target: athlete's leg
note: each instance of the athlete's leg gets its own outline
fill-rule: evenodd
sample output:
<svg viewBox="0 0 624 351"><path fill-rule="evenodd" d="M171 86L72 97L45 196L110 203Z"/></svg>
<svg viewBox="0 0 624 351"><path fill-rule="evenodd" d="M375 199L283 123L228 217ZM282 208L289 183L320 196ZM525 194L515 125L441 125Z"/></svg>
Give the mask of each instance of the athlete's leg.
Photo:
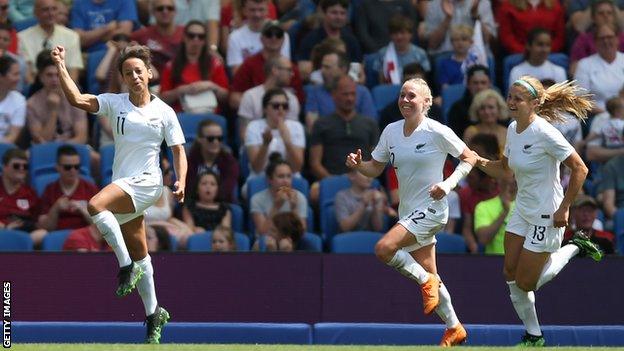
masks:
<svg viewBox="0 0 624 351"><path fill-rule="evenodd" d="M131 213L135 211L131 197L118 186L114 184L109 184L92 198L88 204L88 210L94 223L102 234L104 238L113 250L117 258L120 267L124 267L130 265L131 261L120 226L113 213Z"/></svg>
<svg viewBox="0 0 624 351"><path fill-rule="evenodd" d="M420 284L425 283L429 278L429 274L421 265L417 263L409 253L399 249L416 244L416 240L413 234L400 224L395 224L379 241L375 247L375 254L380 261L395 268L402 274L416 281Z"/></svg>

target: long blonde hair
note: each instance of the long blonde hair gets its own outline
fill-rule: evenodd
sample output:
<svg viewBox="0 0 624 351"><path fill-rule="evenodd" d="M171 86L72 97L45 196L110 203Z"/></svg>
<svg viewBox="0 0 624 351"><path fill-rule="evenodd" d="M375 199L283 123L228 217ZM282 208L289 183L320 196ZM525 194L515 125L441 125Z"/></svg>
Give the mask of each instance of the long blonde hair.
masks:
<svg viewBox="0 0 624 351"><path fill-rule="evenodd" d="M557 122L563 122L566 120L560 112L567 112L571 114L580 121L583 122L587 119L588 112L592 110L594 103L592 99L593 95L577 85L575 80L557 83L545 89L541 82L537 79L531 76L523 76L518 80L512 84L523 88L531 99L538 99L539 103L535 112L550 123ZM530 91L523 83L517 81L522 81L527 84L535 90L534 92Z"/></svg>

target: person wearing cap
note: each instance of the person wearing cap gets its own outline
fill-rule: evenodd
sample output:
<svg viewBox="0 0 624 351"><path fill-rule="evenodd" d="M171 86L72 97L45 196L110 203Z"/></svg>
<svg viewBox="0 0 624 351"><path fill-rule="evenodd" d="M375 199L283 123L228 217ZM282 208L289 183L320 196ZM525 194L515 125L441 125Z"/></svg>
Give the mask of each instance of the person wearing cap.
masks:
<svg viewBox="0 0 624 351"><path fill-rule="evenodd" d="M613 254L615 251L615 237L613 233L606 231L594 229L594 223L596 222L599 208L597 201L593 197L583 194L578 195L573 204L571 214L572 220L564 235L564 245L568 243L577 231L581 230L589 237L592 242L599 246L602 251L606 254Z"/></svg>
<svg viewBox="0 0 624 351"><path fill-rule="evenodd" d="M265 83L266 77L264 66L269 59L284 57L290 60L290 56L284 54L285 43L288 38L287 34L279 25L278 21L269 21L264 26L260 36L261 50L246 58L238 68L233 75L232 84L229 100L230 107L236 111L239 109L243 93L248 90L261 84ZM292 76L289 85L294 91L300 103L304 102L304 96L301 79L296 65L292 64Z"/></svg>
<svg viewBox="0 0 624 351"><path fill-rule="evenodd" d="M246 58L261 51L263 47L260 37L261 33L265 36L269 33L275 33L273 40L284 38L281 48L281 54L290 59L290 42L288 34L283 31L279 32L272 32L271 30L276 27L280 28L278 23L271 21L267 23L268 8L267 7L268 0L241 0L242 11L247 20L246 24L235 30L229 35L226 59L227 65L234 74Z"/></svg>

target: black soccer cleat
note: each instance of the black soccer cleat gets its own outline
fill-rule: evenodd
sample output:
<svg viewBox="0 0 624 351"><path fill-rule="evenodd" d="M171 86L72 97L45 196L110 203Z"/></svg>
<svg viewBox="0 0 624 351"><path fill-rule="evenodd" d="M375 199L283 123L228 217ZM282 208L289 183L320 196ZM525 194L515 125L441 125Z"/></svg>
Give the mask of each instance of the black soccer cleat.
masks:
<svg viewBox="0 0 624 351"><path fill-rule="evenodd" d="M129 265L120 268L118 275L119 280L118 287L116 291L116 295L120 297L124 297L131 293L144 273L141 267L133 262Z"/></svg>
<svg viewBox="0 0 624 351"><path fill-rule="evenodd" d="M145 323L143 323L147 325L147 332L146 343L151 344L159 344L163 327L167 323L170 318L169 314L164 308L157 306L156 311L151 315L146 317Z"/></svg>

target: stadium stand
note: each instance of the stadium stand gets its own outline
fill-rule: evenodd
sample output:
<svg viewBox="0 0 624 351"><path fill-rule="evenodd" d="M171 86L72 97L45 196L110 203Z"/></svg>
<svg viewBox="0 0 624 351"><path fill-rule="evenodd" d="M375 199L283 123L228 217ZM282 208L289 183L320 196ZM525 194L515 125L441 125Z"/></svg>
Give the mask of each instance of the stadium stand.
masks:
<svg viewBox="0 0 624 351"><path fill-rule="evenodd" d="M23 231L6 229L2 229L0 232L0 251L33 251L33 243L30 237L29 233Z"/></svg>

